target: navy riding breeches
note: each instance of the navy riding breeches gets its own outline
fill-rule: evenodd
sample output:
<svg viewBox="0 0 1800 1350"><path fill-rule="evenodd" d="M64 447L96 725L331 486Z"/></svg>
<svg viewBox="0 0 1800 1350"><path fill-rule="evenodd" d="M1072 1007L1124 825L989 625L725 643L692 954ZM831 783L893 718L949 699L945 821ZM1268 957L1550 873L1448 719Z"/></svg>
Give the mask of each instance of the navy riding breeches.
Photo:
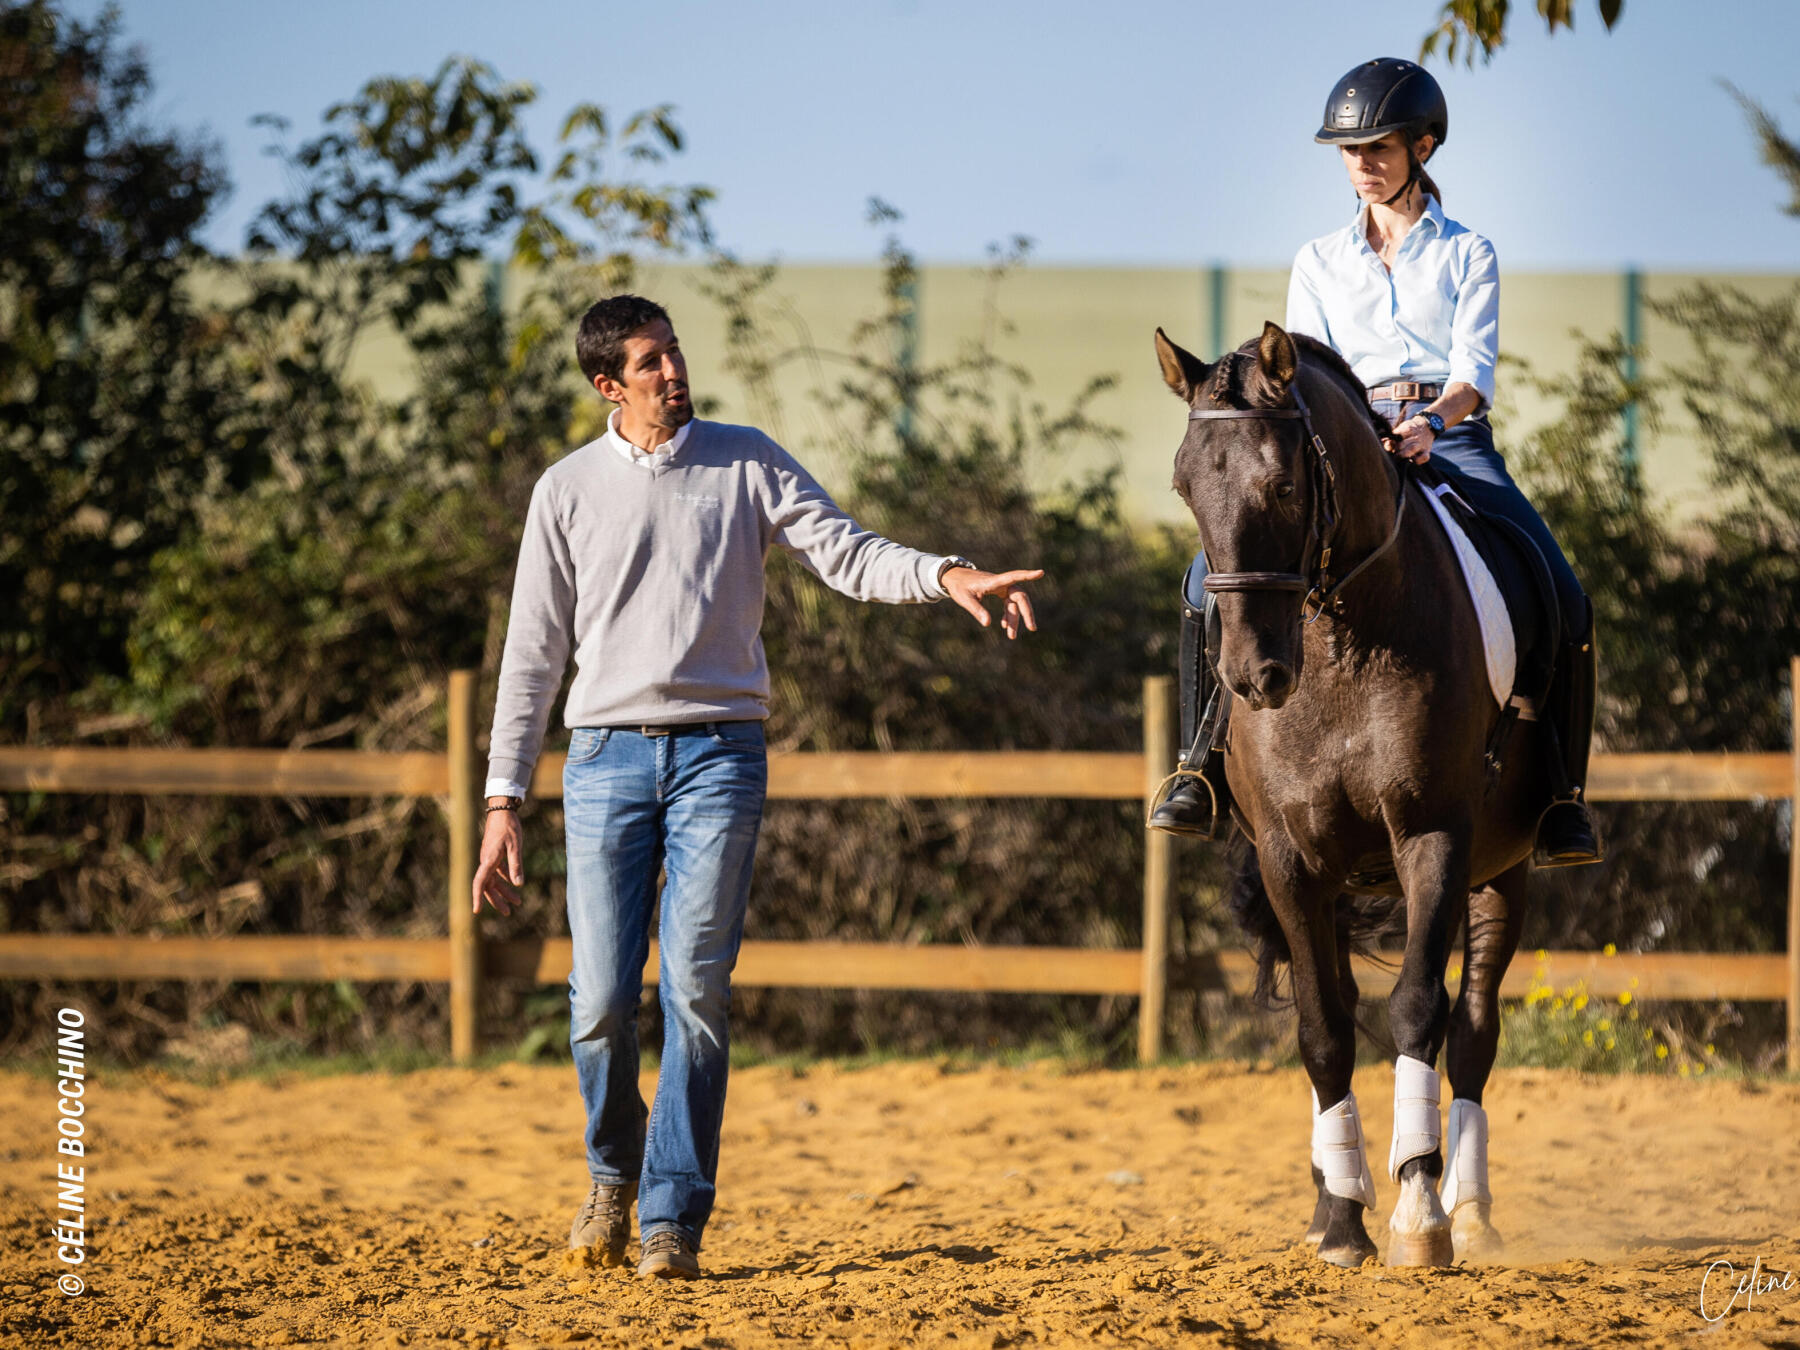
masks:
<svg viewBox="0 0 1800 1350"><path fill-rule="evenodd" d="M1553 578L1566 632L1576 633L1586 616L1585 593L1551 531L1511 477L1495 445L1488 419L1476 416L1449 428L1433 443L1431 460L1459 494L1480 512L1505 518L1525 531L1542 552ZM1199 553L1183 579L1183 592L1189 604L1199 609L1204 599L1203 581L1208 571L1204 553ZM1427 406L1424 402L1403 404L1383 401L1372 405L1396 424Z"/></svg>

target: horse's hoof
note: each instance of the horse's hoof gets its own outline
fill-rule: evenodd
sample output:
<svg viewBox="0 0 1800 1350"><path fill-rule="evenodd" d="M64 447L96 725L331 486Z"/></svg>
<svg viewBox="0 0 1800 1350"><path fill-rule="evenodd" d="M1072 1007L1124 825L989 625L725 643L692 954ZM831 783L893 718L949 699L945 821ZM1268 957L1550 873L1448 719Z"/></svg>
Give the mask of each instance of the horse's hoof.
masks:
<svg viewBox="0 0 1800 1350"><path fill-rule="evenodd" d="M1491 1202L1473 1201L1458 1207L1451 1219L1456 1257L1465 1261L1488 1262L1500 1259L1504 1252L1504 1242L1499 1232L1491 1223Z"/></svg>
<svg viewBox="0 0 1800 1350"><path fill-rule="evenodd" d="M1361 1242L1350 1241L1332 1246L1321 1246L1316 1254L1322 1261L1345 1268L1358 1268L1366 1261L1378 1256L1378 1250L1372 1241L1364 1237Z"/></svg>
<svg viewBox="0 0 1800 1350"><path fill-rule="evenodd" d="M1451 1227L1447 1226L1415 1233L1391 1232L1387 1263L1392 1267L1450 1266L1454 1264L1455 1252Z"/></svg>
<svg viewBox="0 0 1800 1350"><path fill-rule="evenodd" d="M1324 1240L1328 1232L1331 1213L1328 1195L1321 1190L1316 1204L1314 1212L1304 1237L1306 1243L1315 1247Z"/></svg>

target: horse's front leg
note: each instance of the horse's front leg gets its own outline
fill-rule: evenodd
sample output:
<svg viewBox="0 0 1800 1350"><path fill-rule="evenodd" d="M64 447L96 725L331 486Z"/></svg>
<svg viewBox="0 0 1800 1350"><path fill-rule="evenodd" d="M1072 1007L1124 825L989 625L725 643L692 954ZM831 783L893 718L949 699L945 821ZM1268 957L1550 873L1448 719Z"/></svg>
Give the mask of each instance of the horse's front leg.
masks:
<svg viewBox="0 0 1800 1350"><path fill-rule="evenodd" d="M1399 1055L1395 1068L1394 1128L1389 1161L1389 1176L1400 1184L1400 1193L1390 1220L1389 1265L1452 1265L1454 1254L1451 1224L1438 1196L1437 1181L1442 1173L1439 1075L1434 1066L1446 1034L1450 1006L1443 982L1451 944L1467 903L1469 882L1469 828L1464 823L1395 841L1398 875L1407 899L1408 936L1401 970L1389 1001L1390 1023Z"/></svg>
<svg viewBox="0 0 1800 1350"><path fill-rule="evenodd" d="M1520 940L1528 891L1528 865L1522 862L1469 896L1461 989L1450 1018L1445 1058L1452 1094L1441 1201L1451 1218L1457 1256L1464 1259L1487 1260L1499 1257L1504 1245L1491 1220L1492 1199L1488 1178L1488 1123L1482 1096L1497 1053L1500 1025L1499 986Z"/></svg>
<svg viewBox="0 0 1800 1350"><path fill-rule="evenodd" d="M1262 871L1271 903L1288 942L1300 1053L1313 1088L1312 1173L1320 1194L1307 1238L1318 1242L1318 1256L1329 1263L1353 1267L1378 1253L1364 1225L1364 1210L1374 1206L1374 1192L1359 1113L1350 1085L1355 1055L1355 1023L1339 988L1335 904L1340 882L1325 882L1306 873L1296 855L1276 847L1262 852Z"/></svg>

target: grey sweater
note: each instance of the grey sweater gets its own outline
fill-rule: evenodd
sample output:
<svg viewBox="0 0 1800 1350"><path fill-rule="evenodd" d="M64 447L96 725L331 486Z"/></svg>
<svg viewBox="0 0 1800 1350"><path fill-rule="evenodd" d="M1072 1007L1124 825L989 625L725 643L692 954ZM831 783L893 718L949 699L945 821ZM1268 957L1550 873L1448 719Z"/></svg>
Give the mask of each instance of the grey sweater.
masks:
<svg viewBox="0 0 1800 1350"><path fill-rule="evenodd" d="M489 779L528 785L571 652L578 668L563 712L566 727L683 723L766 717L770 686L760 631L765 599L764 561L771 546L782 546L831 587L860 600L924 603L945 596L937 577L946 559L902 546L859 527L785 450L756 429L694 420L680 449L646 467L630 463L603 437L567 455L543 474L532 495L517 567L490 745Z"/></svg>

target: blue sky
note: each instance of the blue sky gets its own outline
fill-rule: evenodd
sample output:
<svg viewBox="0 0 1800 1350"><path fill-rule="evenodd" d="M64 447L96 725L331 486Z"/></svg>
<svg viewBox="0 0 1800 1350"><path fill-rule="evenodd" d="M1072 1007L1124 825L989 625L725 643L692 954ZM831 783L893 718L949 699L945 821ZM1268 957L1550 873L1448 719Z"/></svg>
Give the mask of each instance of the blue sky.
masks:
<svg viewBox="0 0 1800 1350"><path fill-rule="evenodd" d="M665 0L660 4L368 0L256 6L239 0L130 0L121 7L126 38L144 45L157 83L153 112L168 123L206 130L222 144L236 192L209 227L213 246L235 251L256 205L282 187L253 114L277 112L309 135L324 108L376 74L427 74L450 53L474 55L540 91L533 124L546 148L569 105L591 99L615 114L672 102L691 146L672 176L715 186L720 241L742 254L797 262L867 260L879 247L863 206L876 193L906 212L905 239L928 261L976 259L991 241L1030 235L1041 263L1285 265L1298 245L1346 219L1353 203L1333 152L1310 142L1328 89L1347 67L1374 54L1414 55L1440 0L1083 3L914 0ZM1730 78L1800 137L1800 2L1628 0L1618 29L1604 32L1592 0L1578 0L1578 29L1548 37L1528 0L1518 0L1509 44L1486 68L1434 67L1450 98L1451 137L1433 165L1450 213L1494 240L1505 266L1520 268L1800 271L1800 226L1719 79ZM73 0L69 12L92 17L101 5Z"/></svg>

